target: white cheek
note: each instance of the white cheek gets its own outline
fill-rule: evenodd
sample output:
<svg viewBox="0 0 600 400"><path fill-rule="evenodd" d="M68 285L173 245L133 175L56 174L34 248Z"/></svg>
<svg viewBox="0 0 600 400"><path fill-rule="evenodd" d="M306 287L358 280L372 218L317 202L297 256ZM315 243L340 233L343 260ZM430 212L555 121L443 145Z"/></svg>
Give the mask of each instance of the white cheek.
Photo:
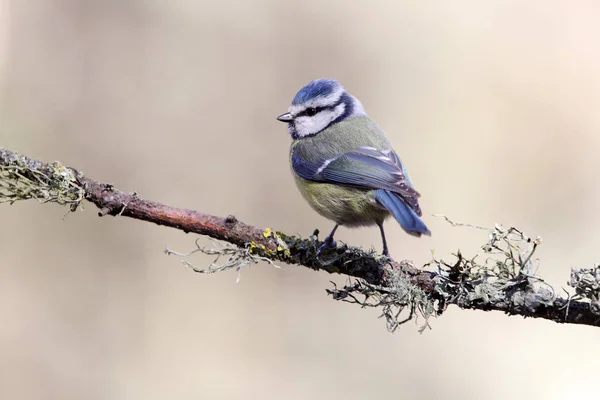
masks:
<svg viewBox="0 0 600 400"><path fill-rule="evenodd" d="M319 132L327 127L345 111L345 105L342 103L332 110L323 110L314 116L310 117L306 116L299 117L295 119L295 125L298 136L301 137L314 134Z"/></svg>
<svg viewBox="0 0 600 400"><path fill-rule="evenodd" d="M296 128L299 136L304 136L313 134L318 132L322 130L328 126L335 118L334 112L327 110L323 110L316 115L312 117L304 116L296 119Z"/></svg>

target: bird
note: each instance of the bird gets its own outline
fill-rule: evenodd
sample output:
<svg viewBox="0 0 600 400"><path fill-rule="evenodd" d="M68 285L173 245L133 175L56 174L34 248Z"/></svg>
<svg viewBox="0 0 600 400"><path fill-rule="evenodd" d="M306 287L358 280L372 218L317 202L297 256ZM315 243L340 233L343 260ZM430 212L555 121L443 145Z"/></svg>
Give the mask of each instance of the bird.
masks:
<svg viewBox="0 0 600 400"><path fill-rule="evenodd" d="M319 249L319 253L325 249L337 246L334 236L339 226L354 227L378 225L380 231L383 248L382 254L391 259L383 225L385 219L391 215L408 234L417 237L432 234L421 218L422 212L419 203L420 194L416 190L403 163L380 128L367 115L361 102L351 94L336 80L326 78L311 81L297 92L286 112L278 116L277 120L287 124L288 131L292 139L289 158L296 185L304 198L317 213L336 224Z"/></svg>

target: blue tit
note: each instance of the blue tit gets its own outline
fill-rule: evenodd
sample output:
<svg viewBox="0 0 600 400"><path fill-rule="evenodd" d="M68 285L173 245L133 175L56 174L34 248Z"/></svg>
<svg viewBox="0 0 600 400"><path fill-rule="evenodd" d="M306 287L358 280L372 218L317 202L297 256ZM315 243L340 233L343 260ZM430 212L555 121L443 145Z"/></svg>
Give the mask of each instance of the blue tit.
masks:
<svg viewBox="0 0 600 400"><path fill-rule="evenodd" d="M383 226L384 220L391 214L405 231L414 236L431 235L421 218L422 213L418 201L420 195L415 189L410 179L406 168L379 127L367 116L361 102L345 90L335 79L318 79L309 83L296 94L287 112L277 117L277 120L288 124L288 130L293 140L290 151L290 162L296 184L304 198L315 211L324 217L335 222L335 226L324 242L324 247L335 247L334 234L340 225L351 227L375 225L379 227L383 244L383 255L390 257Z"/></svg>

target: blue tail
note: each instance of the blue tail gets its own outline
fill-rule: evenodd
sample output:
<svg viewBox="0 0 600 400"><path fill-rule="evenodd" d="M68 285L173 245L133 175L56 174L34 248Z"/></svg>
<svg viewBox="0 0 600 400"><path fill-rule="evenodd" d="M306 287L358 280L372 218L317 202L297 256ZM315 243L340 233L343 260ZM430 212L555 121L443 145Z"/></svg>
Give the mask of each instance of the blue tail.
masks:
<svg viewBox="0 0 600 400"><path fill-rule="evenodd" d="M410 234L418 237L422 235L432 235L424 223L411 207L403 200L401 196L388 190L380 189L375 191L375 199L391 212L394 217L405 231Z"/></svg>

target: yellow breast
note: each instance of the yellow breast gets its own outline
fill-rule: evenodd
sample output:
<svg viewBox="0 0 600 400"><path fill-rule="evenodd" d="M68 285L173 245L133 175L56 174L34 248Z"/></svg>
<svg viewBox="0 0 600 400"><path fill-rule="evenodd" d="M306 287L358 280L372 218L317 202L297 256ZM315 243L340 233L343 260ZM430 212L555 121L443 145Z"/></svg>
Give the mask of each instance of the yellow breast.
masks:
<svg viewBox="0 0 600 400"><path fill-rule="evenodd" d="M355 226L372 225L378 222L382 222L390 213L378 203L374 198L372 190L334 184L309 181L299 177L295 176L296 183L302 195L312 208L318 213L324 217L342 225L351 226Z"/></svg>

